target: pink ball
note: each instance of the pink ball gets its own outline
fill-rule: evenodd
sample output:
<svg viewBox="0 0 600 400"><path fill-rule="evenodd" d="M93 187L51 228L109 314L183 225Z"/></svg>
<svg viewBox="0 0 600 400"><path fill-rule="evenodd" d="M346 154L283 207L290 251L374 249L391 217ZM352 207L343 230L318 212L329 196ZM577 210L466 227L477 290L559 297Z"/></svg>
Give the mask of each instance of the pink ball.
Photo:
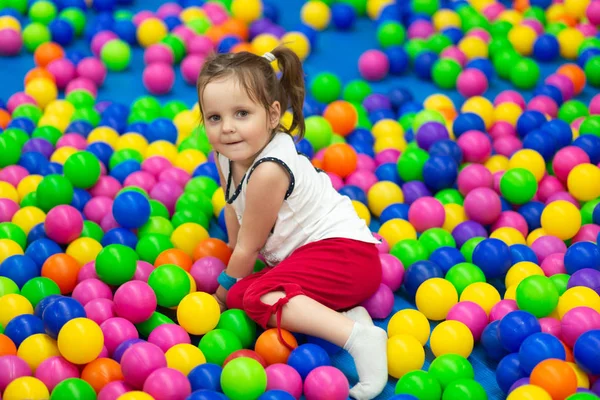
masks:
<svg viewBox="0 0 600 400"><path fill-rule="evenodd" d="M97 97L97 92L98 90L96 85L93 81L88 78L82 77L78 77L74 79L66 86L65 93L67 95L73 91L78 90L85 90L89 92L93 97Z"/></svg>
<svg viewBox="0 0 600 400"><path fill-rule="evenodd" d="M143 171L149 172L151 174L156 177L164 170L172 166L171 162L167 159L163 157L157 156L153 156L143 161L141 166Z"/></svg>
<svg viewBox="0 0 600 400"><path fill-rule="evenodd" d="M492 322L497 320L501 320L504 316L513 311L519 310L516 301L511 299L503 299L492 307L489 317L489 321Z"/></svg>
<svg viewBox="0 0 600 400"><path fill-rule="evenodd" d="M488 225L494 223L500 215L502 210L501 202L498 194L489 188L476 188L467 194L464 201L464 209L468 218L483 225Z"/></svg>
<svg viewBox="0 0 600 400"><path fill-rule="evenodd" d="M90 194L95 197L102 196L114 199L116 195L122 188L120 182L115 178L111 176L105 175L107 176L101 176L93 187L89 189Z"/></svg>
<svg viewBox="0 0 600 400"><path fill-rule="evenodd" d="M153 175L148 172L144 171L137 171L127 176L124 182L124 187L132 186L136 186L141 188L147 192L150 192L158 180Z"/></svg>
<svg viewBox="0 0 600 400"><path fill-rule="evenodd" d="M35 377L44 383L48 390L52 391L56 385L64 380L71 378L79 378L79 370L76 365L69 362L61 356L54 356L43 361L36 370Z"/></svg>
<svg viewBox="0 0 600 400"><path fill-rule="evenodd" d="M489 44L491 37L490 33L485 30L481 28L475 28L471 30L466 34L466 37L476 37L482 40L487 44Z"/></svg>
<svg viewBox="0 0 600 400"><path fill-rule="evenodd" d="M23 359L15 355L5 355L0 357L0 371L4 371L0 376L0 392L4 391L5 388L14 380L20 377L32 376L31 368L29 366Z"/></svg>
<svg viewBox="0 0 600 400"><path fill-rule="evenodd" d="M136 264L136 270L134 275L134 279L140 281L147 282L149 276L154 269L153 265L147 262L140 260L138 260Z"/></svg>
<svg viewBox="0 0 600 400"><path fill-rule="evenodd" d="M71 147L75 148L79 150L85 150L88 145L87 140L82 136L76 133L67 133L58 140L57 143L56 148L67 147Z"/></svg>
<svg viewBox="0 0 600 400"><path fill-rule="evenodd" d="M549 196L545 203L547 205L553 202L558 200L562 200L567 201L578 207L580 206L578 201L569 193L565 191L560 191L562 192L556 192Z"/></svg>
<svg viewBox="0 0 600 400"><path fill-rule="evenodd" d="M108 30L104 30L99 32L94 35L91 41L90 48L95 57L99 57L102 49L106 43L112 40L119 39L119 36L113 32Z"/></svg>
<svg viewBox="0 0 600 400"><path fill-rule="evenodd" d="M505 172L506 171L498 171L493 174L493 188L496 193L501 194L500 187L500 182Z"/></svg>
<svg viewBox="0 0 600 400"><path fill-rule="evenodd" d="M590 114L595 115L600 115L600 94L596 94L591 100L589 104L589 110Z"/></svg>
<svg viewBox="0 0 600 400"><path fill-rule="evenodd" d="M327 174L329 177L331 181L332 185L336 191L338 191L344 186L344 182L342 178L335 174L331 172L327 172Z"/></svg>
<svg viewBox="0 0 600 400"><path fill-rule="evenodd" d="M203 257L194 262L190 270L190 272L196 283L198 291L209 293L215 293L219 285L217 279L219 275L227 266L219 259L211 256Z"/></svg>
<svg viewBox="0 0 600 400"><path fill-rule="evenodd" d="M514 126L509 123L505 121L498 121L492 125L489 132L490 136L495 140L507 136L516 136L516 131Z"/></svg>
<svg viewBox="0 0 600 400"><path fill-rule="evenodd" d="M560 239L554 236L542 236L537 239L532 243L531 248L537 256L540 263L542 263L549 254L560 253L562 254L566 253L567 248L565 243Z"/></svg>
<svg viewBox="0 0 600 400"><path fill-rule="evenodd" d="M84 306L92 300L99 298L103 298L111 300L113 299L112 289L105 283L98 279L87 279L77 284L72 293L72 297L80 302Z"/></svg>
<svg viewBox="0 0 600 400"><path fill-rule="evenodd" d="M529 232L528 225L525 219L522 215L515 211L503 211L500 215L496 221L492 226L492 231L496 230L503 227L510 227L518 230L525 238Z"/></svg>
<svg viewBox="0 0 600 400"><path fill-rule="evenodd" d="M551 334L558 338L561 338L561 322L555 318L549 317L539 318L539 322L541 327L541 332Z"/></svg>
<svg viewBox="0 0 600 400"><path fill-rule="evenodd" d="M579 147L575 146L568 146L559 150L554 157L552 161L552 168L557 178L563 182L567 182L568 175L575 166L586 163L590 163L590 159L587 153Z"/></svg>
<svg viewBox="0 0 600 400"><path fill-rule="evenodd" d="M433 25L429 22L424 20L417 20L411 24L408 28L407 33L409 39L428 39L431 35L435 33L435 29Z"/></svg>
<svg viewBox="0 0 600 400"><path fill-rule="evenodd" d="M556 87L560 90L563 96L563 100L566 101L570 100L574 95L574 91L575 91L573 83L566 75L556 74L552 74L545 79L545 83Z"/></svg>
<svg viewBox="0 0 600 400"><path fill-rule="evenodd" d="M159 174L158 181L171 181L175 182L184 188L188 182L191 178L190 174L180 168L176 167L173 167L166 169Z"/></svg>
<svg viewBox="0 0 600 400"><path fill-rule="evenodd" d="M198 78L200 72L205 61L205 56L198 54L190 54L185 57L181 63L180 70L185 82L190 85L195 85Z"/></svg>
<svg viewBox="0 0 600 400"><path fill-rule="evenodd" d="M519 92L512 90L506 90L499 93L495 98L493 103L496 107L500 104L507 102L510 102L518 105L521 109L525 109L526 105L525 101L523 97Z"/></svg>
<svg viewBox="0 0 600 400"><path fill-rule="evenodd" d="M155 62L146 67L143 72L142 78L145 88L151 93L155 95L161 95L170 92L175 82L175 73L171 65L161 62Z"/></svg>
<svg viewBox="0 0 600 400"><path fill-rule="evenodd" d="M493 186L493 176L489 169L480 164L470 164L463 169L458 175L457 184L459 192L463 195L467 195L471 191L477 188L483 187L492 188Z"/></svg>
<svg viewBox="0 0 600 400"><path fill-rule="evenodd" d="M489 321L486 311L479 305L473 302L467 301L461 301L453 306L448 313L446 320L453 320L461 322L467 326L473 335L475 342L479 340L484 329L487 325Z"/></svg>
<svg viewBox="0 0 600 400"><path fill-rule="evenodd" d="M113 301L105 298L97 298L88 302L84 307L87 317L95 322L99 325L102 325L106 321L112 318L116 317L115 307Z"/></svg>
<svg viewBox="0 0 600 400"><path fill-rule="evenodd" d="M185 400L190 395L192 390L190 382L182 372L173 368L164 367L154 370L147 378L143 386L143 391L151 395L156 400Z"/></svg>
<svg viewBox="0 0 600 400"><path fill-rule="evenodd" d="M405 272L405 269L400 260L394 256L390 254L380 254L379 257L382 267L382 284L386 285L394 292L398 290L402 284Z"/></svg>
<svg viewBox="0 0 600 400"><path fill-rule="evenodd" d="M112 207L113 201L111 198L104 196L99 196L91 199L84 207L84 214L86 218L98 224L102 223L102 220L107 214L112 212Z"/></svg>
<svg viewBox="0 0 600 400"><path fill-rule="evenodd" d="M495 21L502 12L506 9L504 5L501 3L493 3L484 8L482 12L485 17L491 22Z"/></svg>
<svg viewBox="0 0 600 400"><path fill-rule="evenodd" d="M209 2L204 4L203 8L207 16L211 22L215 25L219 25L226 21L229 17L227 11L220 3L214 2Z"/></svg>
<svg viewBox="0 0 600 400"><path fill-rule="evenodd" d="M537 196L540 202L544 202L556 193L565 191L565 188L559 179L553 176L547 175L539 182L538 187Z"/></svg>
<svg viewBox="0 0 600 400"><path fill-rule="evenodd" d="M304 383L304 393L307 400L319 400L323 399L334 400L347 400L349 393L349 384L348 380L342 371L332 366L321 366L312 370L307 376Z"/></svg>
<svg viewBox="0 0 600 400"><path fill-rule="evenodd" d="M19 54L23 46L23 42L22 35L14 29L6 28L0 30L0 56L15 56Z"/></svg>
<svg viewBox="0 0 600 400"><path fill-rule="evenodd" d="M591 1L586 10L586 16L590 23L597 26L600 25L600 2L596 1Z"/></svg>
<svg viewBox="0 0 600 400"><path fill-rule="evenodd" d="M133 345L125 351L121 359L121 369L126 383L136 388L142 388L144 383L150 374L160 368L168 367L164 352L157 346L151 343L145 342L140 342Z"/></svg>
<svg viewBox="0 0 600 400"><path fill-rule="evenodd" d="M369 81L379 81L386 77L389 71L389 60L386 54L379 50L372 49L365 52L359 57L358 64L359 72L363 78Z"/></svg>
<svg viewBox="0 0 600 400"><path fill-rule="evenodd" d="M577 339L585 332L591 330L600 329L600 313L589 307L582 306L580 307L576 307L568 311L563 317L560 323L563 341L569 346L573 347Z"/></svg>
<svg viewBox="0 0 600 400"><path fill-rule="evenodd" d="M365 170L357 170L348 176L345 181L346 185L353 185L358 187L366 193L373 185L379 181L377 177L373 172Z"/></svg>
<svg viewBox="0 0 600 400"><path fill-rule="evenodd" d="M189 49L188 44L189 42L196 34L192 29L184 25L180 25L176 27L171 31L172 34L177 36L181 39L183 40L186 45L187 51L189 54Z"/></svg>
<svg viewBox="0 0 600 400"><path fill-rule="evenodd" d="M24 178L30 174L24 167L17 165L9 165L0 171L0 181L6 182L10 184L16 188L23 178Z"/></svg>
<svg viewBox="0 0 600 400"><path fill-rule="evenodd" d="M580 118L576 118L571 124L572 129L579 130L582 124L586 118L584 117L578 117Z"/></svg>
<svg viewBox="0 0 600 400"><path fill-rule="evenodd" d="M513 136L505 136L494 140L493 147L496 152L501 155L508 157L512 156L518 150L522 149L523 145L521 141L517 137Z"/></svg>
<svg viewBox="0 0 600 400"><path fill-rule="evenodd" d="M202 35L195 35L187 41L187 50L189 55L195 55L206 56L210 54L214 49L214 45L212 41L209 37Z"/></svg>
<svg viewBox="0 0 600 400"><path fill-rule="evenodd" d="M48 237L60 244L67 244L78 238L80 236L83 229L83 219L81 213L73 207L69 205L59 205L50 210L47 215L44 224L44 229Z"/></svg>
<svg viewBox="0 0 600 400"><path fill-rule="evenodd" d="M93 57L86 57L79 62L77 66L77 76L84 77L94 82L98 87L103 85L107 74L107 70L102 61L97 58Z"/></svg>
<svg viewBox="0 0 600 400"><path fill-rule="evenodd" d="M178 16L181 12L183 9L180 5L174 2L169 2L160 6L157 11L156 14L159 18L163 19L169 16Z"/></svg>
<svg viewBox="0 0 600 400"><path fill-rule="evenodd" d="M571 243L573 244L579 242L592 242L596 243L598 235L600 234L600 226L595 224L587 224L582 226L576 235L572 238Z"/></svg>
<svg viewBox="0 0 600 400"><path fill-rule="evenodd" d="M56 84L59 89L64 89L70 81L74 79L77 75L76 69L74 64L69 60L64 58L51 61L45 68L53 75Z"/></svg>
<svg viewBox="0 0 600 400"><path fill-rule="evenodd" d="M377 165L374 159L375 158L373 158L366 154L359 153L358 155L357 153L357 170L364 170L372 172L376 172Z"/></svg>
<svg viewBox="0 0 600 400"><path fill-rule="evenodd" d="M533 19L524 19L521 23L522 25L527 26L531 28L535 31L537 35L540 35L544 33L544 26L540 21Z"/></svg>
<svg viewBox="0 0 600 400"><path fill-rule="evenodd" d="M596 36L598 32L598 29L593 25L589 23L580 23L575 27L582 33L583 33L584 37L588 38Z"/></svg>
<svg viewBox="0 0 600 400"><path fill-rule="evenodd" d="M28 104L37 105L37 102L29 95L23 92L17 92L10 96L6 104L7 106L7 110L12 114L15 108L16 108L20 105L24 104Z"/></svg>
<svg viewBox="0 0 600 400"><path fill-rule="evenodd" d="M431 228L438 228L443 226L445 219L445 210L440 201L433 197L421 197L414 201L410 206L408 216L409 221L415 228L419 232L423 232Z"/></svg>
<svg viewBox="0 0 600 400"><path fill-rule="evenodd" d="M468 60L465 54L458 47L454 46L449 46L443 50L440 56L440 58L448 59L452 59L456 61L463 67L467 64Z"/></svg>
<svg viewBox="0 0 600 400"><path fill-rule="evenodd" d="M79 283L87 279L99 279L96 273L95 268L95 261L92 261L87 263L81 267L78 273L77 282Z"/></svg>
<svg viewBox="0 0 600 400"><path fill-rule="evenodd" d="M375 161L377 165L378 166L379 166L386 163L395 163L397 162L399 158L401 153L399 150L395 149L386 149L377 153L375 157Z"/></svg>
<svg viewBox="0 0 600 400"><path fill-rule="evenodd" d="M551 98L547 96L543 95L538 95L531 99L528 104L527 107L528 110L536 110L548 115L553 118L556 118L558 111L558 107L555 101Z"/></svg>
<svg viewBox="0 0 600 400"><path fill-rule="evenodd" d="M388 243L382 236L377 233L373 233L373 235L376 239L380 241L380 243L376 244L379 254L388 254L390 250L390 247Z"/></svg>
<svg viewBox="0 0 600 400"><path fill-rule="evenodd" d="M492 150L492 144L486 135L478 131L472 130L464 133L458 138L457 143L463 152L465 161L470 162L483 163L490 157Z"/></svg>
<svg viewBox="0 0 600 400"><path fill-rule="evenodd" d="M100 223L100 225L101 229L105 232L107 232L113 229L121 227L120 226L118 222L117 222L112 214L108 214L106 215L105 215Z"/></svg>
<svg viewBox="0 0 600 400"><path fill-rule="evenodd" d="M183 193L183 188L175 182L158 182L153 188L149 194L151 198L159 201L165 205L170 214L172 214L174 210L176 202Z"/></svg>
<svg viewBox="0 0 600 400"><path fill-rule="evenodd" d="M325 148L322 149L316 152L316 154L314 156L315 159L322 161L324 160L324 156Z"/></svg>
<svg viewBox="0 0 600 400"><path fill-rule="evenodd" d="M11 222L14 215L20 208L18 204L13 201L9 199L4 199L0 198L0 222Z"/></svg>
<svg viewBox="0 0 600 400"><path fill-rule="evenodd" d="M116 400L123 394L134 390L134 388L122 381L112 381L107 384L102 388L98 394L97 400Z"/></svg>
<svg viewBox="0 0 600 400"><path fill-rule="evenodd" d="M148 10L143 10L134 15L134 16L132 20L134 24L134 25L138 26L147 19L156 17L154 13Z"/></svg>
<svg viewBox="0 0 600 400"><path fill-rule="evenodd" d="M137 280L133 280L125 283L119 287L115 293L114 298L115 309L118 316L126 319L135 324L140 323L150 318L156 309L157 303L156 295L150 286L145 282Z"/></svg>
<svg viewBox="0 0 600 400"><path fill-rule="evenodd" d="M292 367L286 364L276 363L268 366L265 370L267 377L267 390L281 390L289 393L298 400L302 396L303 383L300 374Z"/></svg>
<svg viewBox="0 0 600 400"><path fill-rule="evenodd" d="M366 300L361 304L369 313L372 318L380 319L384 319L388 317L392 311L394 303L394 295L391 289L386 285L382 283L379 288L370 298Z"/></svg>
<svg viewBox="0 0 600 400"><path fill-rule="evenodd" d="M564 265L564 253L553 253L548 255L544 259L540 264L540 268L543 270L544 274L548 277L552 276L556 274L566 274L566 269Z"/></svg>
<svg viewBox="0 0 600 400"><path fill-rule="evenodd" d="M105 340L105 345L111 355L118 346L119 345L126 340L131 339L139 339L139 334L132 322L120 317L114 317L103 322L100 327L103 332Z"/></svg>
<svg viewBox="0 0 600 400"><path fill-rule="evenodd" d="M171 48L161 43L157 43L150 46L144 51L144 63L147 65L154 63L163 63L171 65L174 63L174 56L173 52Z"/></svg>
<svg viewBox="0 0 600 400"><path fill-rule="evenodd" d="M191 342L189 334L180 326L175 324L164 324L155 328L150 334L147 341L156 345L165 353L173 346L179 344L190 344Z"/></svg>

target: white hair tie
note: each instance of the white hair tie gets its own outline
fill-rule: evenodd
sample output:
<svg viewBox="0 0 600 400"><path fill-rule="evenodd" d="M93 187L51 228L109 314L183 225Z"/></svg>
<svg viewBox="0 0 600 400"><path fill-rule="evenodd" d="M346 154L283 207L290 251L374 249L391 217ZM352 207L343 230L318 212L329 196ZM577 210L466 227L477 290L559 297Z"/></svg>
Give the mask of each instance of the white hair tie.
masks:
<svg viewBox="0 0 600 400"><path fill-rule="evenodd" d="M276 57L270 52L268 52L264 54L263 57L267 59L270 63L276 60Z"/></svg>

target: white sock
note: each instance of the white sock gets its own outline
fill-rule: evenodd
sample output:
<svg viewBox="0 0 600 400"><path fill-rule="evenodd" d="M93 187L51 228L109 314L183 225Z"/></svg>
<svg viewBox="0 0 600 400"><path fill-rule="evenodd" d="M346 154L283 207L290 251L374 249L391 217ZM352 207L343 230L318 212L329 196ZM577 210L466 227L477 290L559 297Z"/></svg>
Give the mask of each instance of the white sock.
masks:
<svg viewBox="0 0 600 400"><path fill-rule="evenodd" d="M358 373L359 381L350 391L350 396L358 400L371 400L382 392L388 380L387 357L387 333L382 329L375 326L369 326L356 322L349 338L344 347L354 359L355 365Z"/></svg>
<svg viewBox="0 0 600 400"><path fill-rule="evenodd" d="M371 316L365 308L361 306L357 306L349 310L341 313L343 315L352 320L360 323L367 326L374 326Z"/></svg>

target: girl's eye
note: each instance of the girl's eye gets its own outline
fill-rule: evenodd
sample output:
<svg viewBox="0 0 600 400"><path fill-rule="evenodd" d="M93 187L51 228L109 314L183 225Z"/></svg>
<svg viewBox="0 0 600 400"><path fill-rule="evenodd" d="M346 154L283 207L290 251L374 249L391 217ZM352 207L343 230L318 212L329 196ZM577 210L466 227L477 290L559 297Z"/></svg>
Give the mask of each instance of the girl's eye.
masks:
<svg viewBox="0 0 600 400"><path fill-rule="evenodd" d="M215 115L213 115L208 118L208 120L211 122L217 122L219 120L219 116Z"/></svg>
<svg viewBox="0 0 600 400"><path fill-rule="evenodd" d="M243 117L249 116L247 115L250 114L246 111L243 110L238 112L238 116Z"/></svg>

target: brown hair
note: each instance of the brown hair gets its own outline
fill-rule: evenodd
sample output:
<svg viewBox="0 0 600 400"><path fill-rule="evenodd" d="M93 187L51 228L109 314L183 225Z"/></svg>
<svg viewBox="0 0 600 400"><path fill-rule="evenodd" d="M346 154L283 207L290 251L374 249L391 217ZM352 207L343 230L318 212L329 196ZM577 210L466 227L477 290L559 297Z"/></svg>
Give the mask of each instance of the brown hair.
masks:
<svg viewBox="0 0 600 400"><path fill-rule="evenodd" d="M212 80L233 75L239 82L253 101L263 105L268 115L271 106L274 101L280 101L282 113L290 108L293 118L290 128L281 125L276 129L291 134L296 128L298 140L304 137L305 125L303 114L303 105L305 94L304 74L302 68L302 64L298 56L290 48L283 46L279 46L271 51L277 62L282 75L279 80L273 67L267 58L248 52L214 54L207 59L200 72L197 82L197 88L199 99L200 112L202 113L201 97L205 88Z"/></svg>

